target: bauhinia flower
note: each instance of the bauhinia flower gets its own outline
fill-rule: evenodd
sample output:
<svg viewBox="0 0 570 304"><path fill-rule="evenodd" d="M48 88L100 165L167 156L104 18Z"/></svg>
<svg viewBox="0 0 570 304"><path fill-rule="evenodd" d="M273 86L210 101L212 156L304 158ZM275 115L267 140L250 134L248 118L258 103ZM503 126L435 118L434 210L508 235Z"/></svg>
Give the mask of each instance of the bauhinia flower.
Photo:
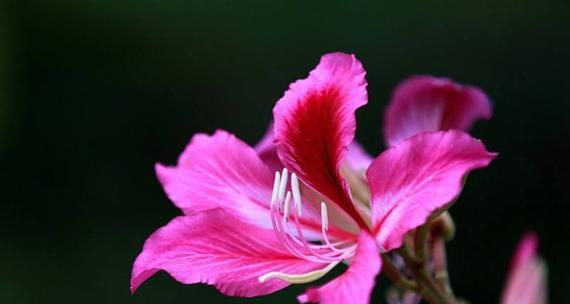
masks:
<svg viewBox="0 0 570 304"><path fill-rule="evenodd" d="M248 297L266 295L292 284L313 282L342 262L350 265L342 275L322 286L310 288L297 299L302 302L343 303L367 303L382 265L379 253L401 247L406 234L430 220L451 204L461 191L464 177L472 170L487 166L496 155L487 151L482 143L461 130L469 127L476 118L490 116L490 108L476 114L463 112L482 111L470 104L489 103L484 95L475 89L462 87L444 79L423 78L410 80L427 84L427 95L416 103L424 105L417 108L404 92L424 91L424 86L400 87L392 102L387 141L393 145L372 161L354 141L356 125L355 111L367 103L365 72L360 62L352 55L333 53L324 56L307 78L294 82L275 106L273 132L254 149L225 131L218 131L211 136L203 134L195 135L174 166L156 165L157 176L168 196L184 213L151 235L134 263L131 282L132 291L159 270L164 270L177 280L185 284L204 283L212 285L226 295ZM440 125L410 125L416 120L434 114ZM478 94L466 93L475 90Z"/></svg>
<svg viewBox="0 0 570 304"><path fill-rule="evenodd" d="M547 303L547 270L545 262L537 255L538 242L538 238L535 233L530 232L524 235L517 248L514 255L501 302L503 304L543 304Z"/></svg>

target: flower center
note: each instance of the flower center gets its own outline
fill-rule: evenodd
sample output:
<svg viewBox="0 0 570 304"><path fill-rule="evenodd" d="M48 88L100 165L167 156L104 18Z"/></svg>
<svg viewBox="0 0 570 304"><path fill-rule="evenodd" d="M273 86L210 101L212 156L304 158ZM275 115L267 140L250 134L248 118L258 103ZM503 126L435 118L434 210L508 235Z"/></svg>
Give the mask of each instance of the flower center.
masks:
<svg viewBox="0 0 570 304"><path fill-rule="evenodd" d="M282 173L276 172L270 206L271 222L278 241L290 252L300 258L311 262L329 264L322 269L303 274L287 274L279 272L270 272L259 277L259 281L263 282L271 278L276 278L284 280L290 283L304 283L316 280L323 276L342 260L352 257L355 253L356 246L352 240L330 242L327 232L329 227L327 203L322 202L320 207L321 215L321 234L317 243L307 240L306 232L301 224L301 219L303 204L298 179L295 173L291 174L290 190L287 190L288 174L287 169L283 169Z"/></svg>

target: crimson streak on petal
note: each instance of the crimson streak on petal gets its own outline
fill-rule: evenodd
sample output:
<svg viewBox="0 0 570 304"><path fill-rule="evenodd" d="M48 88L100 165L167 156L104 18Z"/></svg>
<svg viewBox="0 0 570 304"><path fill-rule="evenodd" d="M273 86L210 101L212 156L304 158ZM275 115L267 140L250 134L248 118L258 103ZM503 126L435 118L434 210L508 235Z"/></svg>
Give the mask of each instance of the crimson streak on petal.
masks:
<svg viewBox="0 0 570 304"><path fill-rule="evenodd" d="M303 181L338 205L356 221L361 227L368 228L353 205L347 183L340 174L340 166L345 157L349 145L353 140L356 127L355 112L357 108L367 103L366 82L364 78L365 73L359 61L352 55L334 53L323 56L318 66L310 73L309 77L293 83L274 108L275 126L275 138L279 156L285 165L300 176Z"/></svg>

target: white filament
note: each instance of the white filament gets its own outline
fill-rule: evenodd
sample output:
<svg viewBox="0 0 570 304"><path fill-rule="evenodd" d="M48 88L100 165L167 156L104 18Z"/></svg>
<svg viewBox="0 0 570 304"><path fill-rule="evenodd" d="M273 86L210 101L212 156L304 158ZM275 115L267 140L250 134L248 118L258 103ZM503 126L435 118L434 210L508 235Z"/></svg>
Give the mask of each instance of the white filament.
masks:
<svg viewBox="0 0 570 304"><path fill-rule="evenodd" d="M272 225L278 241L292 254L309 262L323 264L324 268L306 273L302 274L289 274L275 271L266 273L257 278L262 283L269 279L276 278L291 283L306 283L319 279L327 273L335 266L342 261L353 256L357 247L353 240L337 241L331 243L327 235L328 225L328 211L325 203L321 202L321 229L322 235L321 244L315 244L307 240L304 235L304 230L300 220L302 205L301 195L298 178L295 173L291 173L291 190L287 191L288 170L284 169L281 173L276 171L270 205L270 212ZM291 208L296 209L296 214L292 215Z"/></svg>
<svg viewBox="0 0 570 304"><path fill-rule="evenodd" d="M283 211L283 217L285 221L288 221L291 207L291 193L292 192L288 191L287 192L285 199Z"/></svg>

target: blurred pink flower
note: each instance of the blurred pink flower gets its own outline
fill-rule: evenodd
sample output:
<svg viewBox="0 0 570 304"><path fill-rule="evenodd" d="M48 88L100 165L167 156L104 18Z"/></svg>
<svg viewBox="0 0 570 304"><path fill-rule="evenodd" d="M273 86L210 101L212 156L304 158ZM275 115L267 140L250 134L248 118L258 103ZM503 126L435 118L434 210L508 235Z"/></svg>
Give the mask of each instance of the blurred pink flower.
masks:
<svg viewBox="0 0 570 304"><path fill-rule="evenodd" d="M481 142L458 130L439 131L416 129L417 133L391 147L373 161L353 140L356 127L355 111L367 102L365 72L360 62L352 55L333 53L322 57L318 66L304 79L294 82L274 107L274 128L257 146L257 151L227 132L218 130L213 136L196 134L173 167L156 164L157 175L168 196L184 213L150 236L133 266L131 288L134 293L140 284L159 270L165 271L182 283L204 283L212 285L226 295L250 297L272 293L292 283L305 283L319 279L342 261L351 265L342 275L323 286L310 288L297 299L302 302L341 303L367 303L381 267L379 252L400 247L405 234L426 222L434 213L448 206L460 193L464 176L471 170L487 166L496 155L487 151Z"/></svg>
<svg viewBox="0 0 570 304"><path fill-rule="evenodd" d="M547 303L547 270L545 262L537 255L538 239L535 233L529 232L523 236L515 252L504 291L501 304L543 304Z"/></svg>
<svg viewBox="0 0 570 304"><path fill-rule="evenodd" d="M388 145L393 145L416 134L423 132L454 129L463 130L469 130L477 119L489 119L492 114L492 106L487 96L479 88L458 84L447 78L440 78L425 76L414 76L404 81L398 85L393 94L385 115L384 135Z"/></svg>

